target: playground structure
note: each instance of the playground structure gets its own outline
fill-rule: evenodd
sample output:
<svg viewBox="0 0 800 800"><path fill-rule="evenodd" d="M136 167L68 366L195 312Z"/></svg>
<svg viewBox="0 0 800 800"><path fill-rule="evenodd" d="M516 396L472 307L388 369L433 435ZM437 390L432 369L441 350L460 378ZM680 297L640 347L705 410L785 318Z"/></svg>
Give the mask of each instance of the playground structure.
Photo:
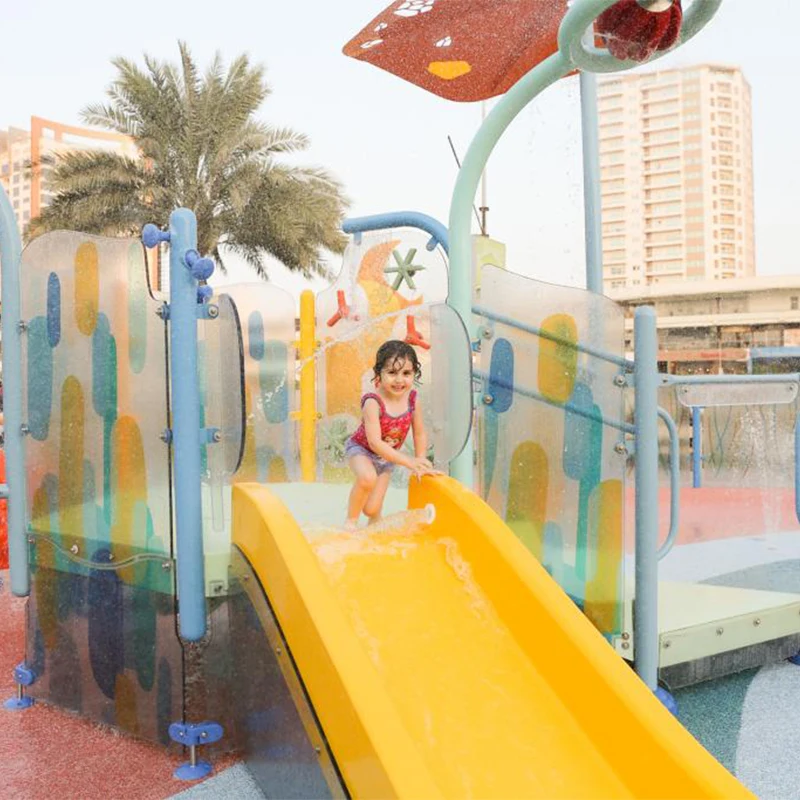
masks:
<svg viewBox="0 0 800 800"><path fill-rule="evenodd" d="M512 87L487 120L459 173L449 230L420 214L348 221L353 236L338 281L318 297L303 294L297 335L294 299L270 284L231 287L215 298L197 284L214 266L197 254L193 215L174 211L168 230L144 229L145 247L169 246L170 295L160 298L149 288L146 252L139 242L64 233L43 235L20 253L6 197L0 193L11 582L15 594L28 597L27 653L17 672L19 708L37 697L151 741L190 747L185 777L202 777L209 768L196 753L243 749L261 786L277 796L451 796L466 790L489 796L644 796L739 797L748 793L705 753L653 695L664 654L658 623L658 391L655 320L649 308L637 313L635 360L624 358L621 310L599 294L545 284L486 266L478 304L472 294L471 203L482 167L502 129L535 94L576 67L600 71L632 67L582 43L583 33L612 0L583 0L560 21L557 51ZM454 476L392 487L386 506L395 513L381 530L347 538L338 530L349 473L343 461L343 438L353 429L377 344L394 337L412 341L423 359L422 393L434 459ZM635 464L636 547L625 536L626 476L631 455ZM697 2L686 15L681 42L698 32L720 3ZM759 642L792 639L797 623L759 627ZM663 412L676 464L681 430ZM605 643L634 659L641 682ZM673 502L672 530L664 555L677 537L677 504ZM625 395L635 394L633 421L625 414ZM708 389L690 408L713 405ZM472 386L478 386L474 431Z"/></svg>

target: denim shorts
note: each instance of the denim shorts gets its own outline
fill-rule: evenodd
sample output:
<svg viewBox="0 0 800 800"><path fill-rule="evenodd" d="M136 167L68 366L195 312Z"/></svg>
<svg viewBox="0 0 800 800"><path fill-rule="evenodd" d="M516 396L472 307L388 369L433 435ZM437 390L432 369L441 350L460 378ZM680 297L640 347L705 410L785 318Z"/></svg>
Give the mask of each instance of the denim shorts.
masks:
<svg viewBox="0 0 800 800"><path fill-rule="evenodd" d="M383 459L370 450L355 442L348 440L345 449L345 458L349 460L352 456L361 455L367 456L372 462L377 474L391 473L394 469L394 464Z"/></svg>

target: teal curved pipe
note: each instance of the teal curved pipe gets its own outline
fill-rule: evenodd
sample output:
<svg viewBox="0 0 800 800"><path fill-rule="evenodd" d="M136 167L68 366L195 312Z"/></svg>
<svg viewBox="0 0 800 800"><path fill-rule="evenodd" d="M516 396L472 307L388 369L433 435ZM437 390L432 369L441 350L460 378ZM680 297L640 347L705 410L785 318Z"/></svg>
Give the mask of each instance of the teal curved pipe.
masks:
<svg viewBox="0 0 800 800"><path fill-rule="evenodd" d="M515 84L496 104L479 129L466 154L453 191L449 220L450 260L448 302L461 316L466 326L471 332L472 272L471 218L473 201L490 155L504 132L521 111L542 91L577 67L589 72L608 72L623 71L641 65L637 62L617 60L606 51L597 49L585 41L584 33L600 14L614 4L617 0L576 0L563 19L558 34L559 50L537 66ZM723 0L696 0L685 13L679 45L683 44L699 32L716 13ZM472 437L464 449L451 463L451 475L469 487L473 485ZM659 52L650 61L662 56L666 53ZM472 403L472 397L461 401Z"/></svg>
<svg viewBox="0 0 800 800"><path fill-rule="evenodd" d="M514 85L489 113L468 149L457 178L452 198L449 220L450 258L448 303L462 318L471 337L473 333L471 322L472 294L472 254L471 223L472 205L483 171L494 148L504 132L521 111L542 91L572 70L570 63L561 52L557 52L540 64ZM472 435L462 452L451 461L450 474L470 489L473 485ZM461 398L461 402L471 402L472 398Z"/></svg>

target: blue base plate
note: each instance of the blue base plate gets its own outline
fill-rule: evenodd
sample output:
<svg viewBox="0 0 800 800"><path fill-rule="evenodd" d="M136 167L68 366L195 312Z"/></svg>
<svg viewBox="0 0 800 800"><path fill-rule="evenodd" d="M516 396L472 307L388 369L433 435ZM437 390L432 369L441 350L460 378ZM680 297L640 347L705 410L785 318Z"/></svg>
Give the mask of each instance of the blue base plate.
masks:
<svg viewBox="0 0 800 800"><path fill-rule="evenodd" d="M15 697L7 700L3 703L3 707L8 710L23 710L30 707L35 703L34 698L28 697L27 696L22 698Z"/></svg>
<svg viewBox="0 0 800 800"><path fill-rule="evenodd" d="M211 773L212 767L210 763L205 761L199 760L194 767L189 763L184 764L177 768L174 773L174 777L181 780L190 781L202 779Z"/></svg>

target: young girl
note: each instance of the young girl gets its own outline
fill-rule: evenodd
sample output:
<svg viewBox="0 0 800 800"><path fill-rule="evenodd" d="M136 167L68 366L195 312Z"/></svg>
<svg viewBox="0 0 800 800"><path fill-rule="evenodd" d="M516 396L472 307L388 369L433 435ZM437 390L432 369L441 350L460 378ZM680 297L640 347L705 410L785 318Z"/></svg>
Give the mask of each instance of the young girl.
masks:
<svg viewBox="0 0 800 800"><path fill-rule="evenodd" d="M361 400L362 424L347 441L345 455L355 475L355 481L350 494L346 524L349 529L356 528L362 511L372 523L380 519L384 499L395 464L405 467L418 476L437 473L426 456L427 440L420 406L413 385L421 376L421 367L413 346L401 341L389 340L377 350L373 381L377 391L363 395ZM414 457L403 454L400 450L410 429L413 430Z"/></svg>

